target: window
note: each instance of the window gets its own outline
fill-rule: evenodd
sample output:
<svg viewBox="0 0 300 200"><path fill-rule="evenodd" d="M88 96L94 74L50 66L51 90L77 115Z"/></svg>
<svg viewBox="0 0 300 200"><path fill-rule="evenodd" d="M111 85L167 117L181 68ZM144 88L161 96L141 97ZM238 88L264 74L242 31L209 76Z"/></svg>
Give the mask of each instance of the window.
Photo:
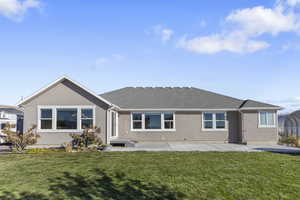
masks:
<svg viewBox="0 0 300 200"><path fill-rule="evenodd" d="M275 127L275 112L259 112L259 126L262 127Z"/></svg>
<svg viewBox="0 0 300 200"><path fill-rule="evenodd" d="M93 128L95 121L95 108L91 106L39 106L39 110L38 129L40 131L46 131L57 132L69 130L76 131L81 131L85 128Z"/></svg>
<svg viewBox="0 0 300 200"><path fill-rule="evenodd" d="M145 129L161 129L161 113L146 113L145 116Z"/></svg>
<svg viewBox="0 0 300 200"><path fill-rule="evenodd" d="M217 113L215 114L216 118L216 129L225 129L226 122L225 119L225 113Z"/></svg>
<svg viewBox="0 0 300 200"><path fill-rule="evenodd" d="M213 129L213 113L204 113L204 128L207 129Z"/></svg>
<svg viewBox="0 0 300 200"><path fill-rule="evenodd" d="M174 127L174 117L173 113L164 113L164 128L167 129L173 129Z"/></svg>
<svg viewBox="0 0 300 200"><path fill-rule="evenodd" d="M82 129L89 128L93 128L93 109L81 109L81 127Z"/></svg>
<svg viewBox="0 0 300 200"><path fill-rule="evenodd" d="M161 130L174 131L175 129L175 114L171 112L161 113L152 113L148 112L150 113L132 113L132 123L131 121L132 126L132 130L139 130L143 131L150 130Z"/></svg>
<svg viewBox="0 0 300 200"><path fill-rule="evenodd" d="M0 129L3 130L6 128L6 124L4 123L2 123Z"/></svg>
<svg viewBox="0 0 300 200"><path fill-rule="evenodd" d="M204 129L213 130L222 130L226 129L226 114L225 112L213 113L212 113L207 112L203 113L203 127Z"/></svg>
<svg viewBox="0 0 300 200"><path fill-rule="evenodd" d="M132 116L132 125L133 129L142 129L142 113L133 113Z"/></svg>
<svg viewBox="0 0 300 200"><path fill-rule="evenodd" d="M77 109L57 109L57 129L66 129L70 130L73 129L77 129Z"/></svg>
<svg viewBox="0 0 300 200"><path fill-rule="evenodd" d="M40 128L43 129L52 129L52 109L41 109L40 112Z"/></svg>

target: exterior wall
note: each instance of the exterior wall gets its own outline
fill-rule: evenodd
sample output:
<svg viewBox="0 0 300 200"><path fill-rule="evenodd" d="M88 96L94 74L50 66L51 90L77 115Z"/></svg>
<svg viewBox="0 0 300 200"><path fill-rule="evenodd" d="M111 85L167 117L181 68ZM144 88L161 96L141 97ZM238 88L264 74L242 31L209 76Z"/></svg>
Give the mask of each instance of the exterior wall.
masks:
<svg viewBox="0 0 300 200"><path fill-rule="evenodd" d="M119 129L118 133L119 135L118 139L128 139L137 141L141 142L160 141L189 141L212 142L219 142L221 143L234 142L238 141L234 138L238 135L238 112L227 112L228 123L229 127L227 131L206 131L202 130L202 112L175 112L175 125L176 131L131 131L131 112L120 112L119 115Z"/></svg>
<svg viewBox="0 0 300 200"><path fill-rule="evenodd" d="M96 120L96 126L101 128L100 136L105 143L106 139L106 114L107 106L101 102L95 99L84 91L69 82L63 82L50 89L31 100L28 104L23 105L24 111L24 131L28 130L33 124L38 125L38 105L45 105L74 106L82 105L83 106L88 106L92 105L96 106L95 110ZM58 145L71 141L70 135L69 137L70 132L42 132L38 134L42 137L39 137L37 145Z"/></svg>
<svg viewBox="0 0 300 200"><path fill-rule="evenodd" d="M243 111L243 140L248 143L246 144L257 143L267 143L274 144L278 142L278 129L277 127L278 123L276 119L276 127L274 128L263 128L259 127L259 111L255 110L257 111Z"/></svg>

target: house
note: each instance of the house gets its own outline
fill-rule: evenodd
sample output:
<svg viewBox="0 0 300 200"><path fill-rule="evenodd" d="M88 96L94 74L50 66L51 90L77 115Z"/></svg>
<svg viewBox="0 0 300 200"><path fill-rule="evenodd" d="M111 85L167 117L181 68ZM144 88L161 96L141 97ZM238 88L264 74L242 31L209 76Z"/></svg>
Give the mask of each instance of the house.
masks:
<svg viewBox="0 0 300 200"><path fill-rule="evenodd" d="M22 132L23 130L23 112L16 107L14 106L10 106L0 105L0 143L6 142L4 140L5 135L6 136L3 132L7 124L10 124L11 128L11 130L15 132L18 131Z"/></svg>
<svg viewBox="0 0 300 200"><path fill-rule="evenodd" d="M37 131L41 136L37 144L44 145L58 145L70 141L69 133L80 133L84 127L98 126L101 130L100 136L105 143L123 143L127 141L146 142L158 142L165 141L169 142L224 143L276 143L278 139L277 118L277 112L281 107L251 100L242 100L191 87L128 87L99 95L96 94L80 84L64 76L17 104L24 110L24 130L29 129L33 124L37 124Z"/></svg>

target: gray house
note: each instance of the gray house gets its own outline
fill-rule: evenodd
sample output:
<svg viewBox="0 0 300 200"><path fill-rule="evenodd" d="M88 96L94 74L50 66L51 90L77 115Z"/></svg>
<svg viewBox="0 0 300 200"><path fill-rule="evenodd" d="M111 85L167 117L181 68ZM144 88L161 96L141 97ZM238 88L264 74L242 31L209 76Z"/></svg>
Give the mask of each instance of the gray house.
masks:
<svg viewBox="0 0 300 200"><path fill-rule="evenodd" d="M278 138L277 113L280 107L251 100L242 100L191 87L158 87L154 88L148 87L128 87L98 95L76 82L65 76L20 102L18 106L24 110L24 127L25 131L34 124L38 126L37 131L41 136L37 144L44 145L59 145L70 140L69 133L81 132L83 128L95 126L100 127L101 131L100 135L105 143L124 143L128 141L143 142L160 142L164 141L173 142L216 143L276 143Z"/></svg>

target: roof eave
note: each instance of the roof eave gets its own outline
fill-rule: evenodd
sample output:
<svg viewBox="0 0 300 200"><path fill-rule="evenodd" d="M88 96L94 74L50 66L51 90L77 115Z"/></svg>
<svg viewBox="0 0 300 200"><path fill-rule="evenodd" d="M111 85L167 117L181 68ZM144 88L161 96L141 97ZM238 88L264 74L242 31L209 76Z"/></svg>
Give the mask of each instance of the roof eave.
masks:
<svg viewBox="0 0 300 200"><path fill-rule="evenodd" d="M243 107L238 110L281 110L285 108L280 107Z"/></svg>
<svg viewBox="0 0 300 200"><path fill-rule="evenodd" d="M240 109L236 108L204 108L121 108L118 110L123 111L237 111Z"/></svg>

